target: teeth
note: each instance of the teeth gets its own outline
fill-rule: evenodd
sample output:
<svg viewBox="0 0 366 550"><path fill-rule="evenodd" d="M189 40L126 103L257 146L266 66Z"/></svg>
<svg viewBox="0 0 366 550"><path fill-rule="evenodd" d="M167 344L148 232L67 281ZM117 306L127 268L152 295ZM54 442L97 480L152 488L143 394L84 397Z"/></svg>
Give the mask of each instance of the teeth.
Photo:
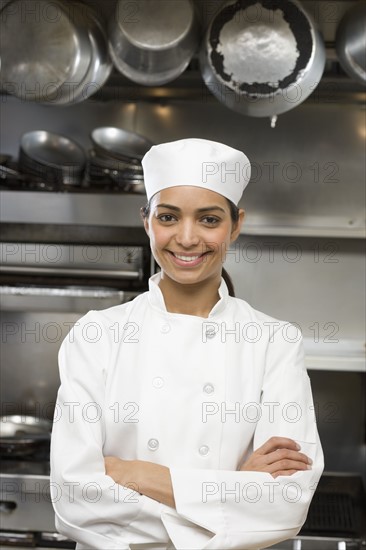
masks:
<svg viewBox="0 0 366 550"><path fill-rule="evenodd" d="M181 260L188 262L193 261L199 258L200 256L201 255L191 256L183 256L176 254L174 254L175 257Z"/></svg>

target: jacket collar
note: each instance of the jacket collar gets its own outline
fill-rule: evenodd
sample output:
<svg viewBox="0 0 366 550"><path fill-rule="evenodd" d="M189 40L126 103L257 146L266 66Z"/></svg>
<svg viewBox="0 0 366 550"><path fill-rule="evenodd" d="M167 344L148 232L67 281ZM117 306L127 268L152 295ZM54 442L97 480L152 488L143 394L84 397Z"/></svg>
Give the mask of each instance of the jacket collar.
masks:
<svg viewBox="0 0 366 550"><path fill-rule="evenodd" d="M168 312L166 308L164 299L163 294L159 286L159 284L161 277L161 273L159 272L149 278L149 291L148 298L151 306L162 311L166 314L171 315L181 315L183 314L172 313ZM213 307L210 312L208 317L211 318L220 315L225 309L227 305L229 298L229 294L227 286L223 278L221 278L221 283L218 290L220 297L218 301Z"/></svg>

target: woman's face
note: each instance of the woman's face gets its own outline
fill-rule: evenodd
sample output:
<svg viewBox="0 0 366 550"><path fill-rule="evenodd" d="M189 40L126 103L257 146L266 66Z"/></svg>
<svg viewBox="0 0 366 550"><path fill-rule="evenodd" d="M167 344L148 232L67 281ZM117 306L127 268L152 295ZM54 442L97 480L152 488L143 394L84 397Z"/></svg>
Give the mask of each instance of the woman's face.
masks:
<svg viewBox="0 0 366 550"><path fill-rule="evenodd" d="M226 199L221 195L208 189L191 186L180 186L165 189L155 194L151 201L151 207L149 215L144 221L146 231L150 238L151 248L153 254L162 271L170 278L178 283L185 284L199 283L205 280L220 277L228 246L238 237L244 217L244 210L239 210L239 221L234 227L230 214L230 209Z"/></svg>

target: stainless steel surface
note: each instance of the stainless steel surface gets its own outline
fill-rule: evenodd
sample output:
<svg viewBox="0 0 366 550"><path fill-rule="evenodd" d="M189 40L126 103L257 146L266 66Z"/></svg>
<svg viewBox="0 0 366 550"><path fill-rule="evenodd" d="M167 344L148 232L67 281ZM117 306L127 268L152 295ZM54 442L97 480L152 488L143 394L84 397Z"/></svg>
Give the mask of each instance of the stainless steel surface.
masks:
<svg viewBox="0 0 366 550"><path fill-rule="evenodd" d="M139 215L139 209L146 204L146 196L142 195L85 194L75 193L71 194L22 192L2 191L0 195L0 217L2 222L29 223L90 225L134 228L143 225Z"/></svg>
<svg viewBox="0 0 366 550"><path fill-rule="evenodd" d="M109 30L110 50L116 68L131 80L144 85L162 85L176 78L185 70L198 46L199 38L199 30L193 2L189 0L175 0L172 4L171 0L137 0L132 4L127 0L119 0L116 5L116 11L110 22Z"/></svg>
<svg viewBox="0 0 366 550"><path fill-rule="evenodd" d="M267 3L259 3L252 7L250 2L235 3L229 0L214 17L209 26L201 48L200 59L202 75L209 90L226 106L242 114L258 117L273 116L283 113L295 107L302 102L314 91L322 76L326 59L324 43L312 20L299 2L289 0L271 3L271 8L267 9Z"/></svg>
<svg viewBox="0 0 366 550"><path fill-rule="evenodd" d="M22 103L10 97L1 106L2 122L0 138L10 153L17 154L20 134L41 124L46 128L57 128L65 134L71 126L75 128L75 139L82 145L90 147L89 133L96 127L111 123L146 136L155 143L177 139L186 136L214 139L245 151L253 165L252 179L240 204L247 211L242 233L269 235L299 235L356 238L365 238L365 143L364 110L360 103L339 103L336 84L330 86L325 102L317 99L315 91L312 98L282 116L275 129L271 129L267 120L253 117L238 118L237 114L219 103L208 101L209 90L204 90L201 101L172 102L162 106L146 103L121 104L117 102L107 102L96 105L86 102L68 108L66 113L54 108L51 122L48 109L39 105ZM146 202L146 196L95 194L88 195L60 193L20 193L3 191L1 195L0 209L2 221L89 224L131 227L142 227L139 210ZM75 125L76 120L83 122Z"/></svg>
<svg viewBox="0 0 366 550"><path fill-rule="evenodd" d="M27 475L17 474L7 474L2 471L0 478L0 501L7 503L13 503L14 507L9 513L1 514L1 528L5 531L9 532L20 531L33 533L45 531L56 532L54 513L52 506L48 475L39 475L31 474Z"/></svg>
<svg viewBox="0 0 366 550"><path fill-rule="evenodd" d="M77 119L83 123L75 126L80 144L87 142L89 133L95 126L95 121L112 121L114 117L122 128L134 128L141 135L146 135L155 143L177 139L188 136L218 140L245 151L252 163L253 168L252 179L245 192L240 204L247 211L242 233L268 235L299 235L354 238L365 238L365 145L364 112L362 105L353 103L339 104L336 89L332 87L327 102L308 101L282 116L275 130L271 129L267 120L251 117L239 119L237 114L219 103L206 102L208 89L201 101L172 102L162 106L146 103L121 105L108 102L98 105L98 109L86 102L71 108L62 116L55 109L53 123L65 131ZM146 203L146 197L129 195L120 196L104 194L97 195L33 193L5 192L1 193L0 209L2 221L61 223L90 224L132 227L143 227L138 209ZM17 149L18 132L40 121L47 125L47 114L40 105L22 105L11 97L2 107L4 128L1 140L8 144L10 152ZM16 118L18 127L12 126Z"/></svg>
<svg viewBox="0 0 366 550"><path fill-rule="evenodd" d="M23 274L22 273L31 275L44 275L49 276L56 275L61 277L68 276L83 277L87 279L95 278L96 276L105 278L116 279L141 279L141 273L137 272L114 270L116 271L108 270L81 269L56 267L41 267L19 266L7 265L9 266L1 266L1 273Z"/></svg>
<svg viewBox="0 0 366 550"><path fill-rule="evenodd" d="M125 291L114 289L68 286L60 288L54 287L53 288L8 286L0 286L0 301L1 309L7 311L46 311L51 312L70 311L83 313L94 308L106 308L131 300L138 292Z"/></svg>
<svg viewBox="0 0 366 550"><path fill-rule="evenodd" d="M59 381L57 354L62 341L81 316L91 309L100 310L126 302L138 295L145 286L146 275L141 272L144 268L144 252L142 247L98 245L84 245L52 243L12 243L2 242L0 250L2 286L0 286L2 344L0 354L2 369L1 399L3 415L31 415L47 419L52 418ZM87 338L93 338L92 332L101 329L93 325ZM89 286L92 281L94 286Z"/></svg>
<svg viewBox="0 0 366 550"><path fill-rule="evenodd" d="M363 240L333 238L278 236L241 235L228 252L225 266L232 278L237 296L245 300L256 309L265 312L275 318L297 323L304 337L305 361L309 368L325 369L329 372L322 373L329 381L329 390L335 389L335 378L342 376L336 370L366 372L365 357L366 345L365 340L366 324L364 300L366 273L364 256L365 244ZM340 456L340 452L334 450L335 457ZM347 387L348 395L352 395L351 389ZM346 280L352 284L345 284Z"/></svg>
<svg viewBox="0 0 366 550"><path fill-rule="evenodd" d="M201 101L171 101L162 106L147 102L129 103L114 101L98 103L87 101L61 111L55 108L51 111L44 106L22 102L8 96L1 106L2 121L0 139L5 151L16 156L19 145L19 137L24 132L40 127L73 136L76 141L86 148L90 148L89 134L95 127L108 126L122 127L148 137L155 143L177 139L187 136L214 139L245 151L253 165L253 177L240 204L247 210L243 231L248 233L365 238L365 144L364 109L362 104L346 98L340 104L337 83L331 82L325 99L317 97L317 91L305 102L283 115L274 130L270 128L268 120L254 117L240 117L220 103L207 98L212 95L208 89L201 88ZM145 196L86 195L59 193L28 193L22 194L3 192L0 201L1 217L4 222L9 220L37 223L37 219L50 223L63 223L90 224L134 227L142 227L138 209L145 203Z"/></svg>
<svg viewBox="0 0 366 550"><path fill-rule="evenodd" d="M358 539L341 537L305 537L299 536L293 539L265 548L276 550L363 550L365 546L362 540Z"/></svg>
<svg viewBox="0 0 366 550"><path fill-rule="evenodd" d="M342 67L349 76L362 84L366 85L366 7L365 2L361 1L349 9L340 22L337 30L336 39L336 49L338 57Z"/></svg>
<svg viewBox="0 0 366 550"><path fill-rule="evenodd" d="M60 0L14 0L3 8L1 19L2 49L1 86L20 99L59 104L72 102L75 87L77 88L89 70L91 63L91 46L83 14L74 6L68 11L68 3L64 3Z"/></svg>
<svg viewBox="0 0 366 550"><path fill-rule="evenodd" d="M13 547L15 546L19 548L24 548L35 547L35 538L34 534L29 532L27 533L17 533L13 532L1 531L0 534L0 542L4 548L8 546Z"/></svg>
<svg viewBox="0 0 366 550"><path fill-rule="evenodd" d="M88 273L92 272L94 276L100 273L114 278L113 273L123 274L121 278L133 280L142 279L142 247L96 245L85 243L85 245L52 243L15 243L2 241L0 245L0 258L1 268L9 267L9 271L16 268L33 268L41 273L53 273L59 269L67 272L72 271L88 279ZM67 294L71 295L71 291L59 292L60 297ZM24 291L31 294L36 292L29 289Z"/></svg>
<svg viewBox="0 0 366 550"><path fill-rule="evenodd" d="M66 307L59 298L60 306L55 306L53 311L38 309L37 306L25 310L26 303L20 311L18 300L14 305L14 311L11 306L2 310L1 320L2 342L0 353L2 368L2 381L0 392L3 415L17 414L22 415L32 415L51 420L53 416L57 392L60 384L57 361L57 356L61 343L74 325L86 311L76 311L71 307ZM89 338L95 337L92 334L94 330L91 326Z"/></svg>

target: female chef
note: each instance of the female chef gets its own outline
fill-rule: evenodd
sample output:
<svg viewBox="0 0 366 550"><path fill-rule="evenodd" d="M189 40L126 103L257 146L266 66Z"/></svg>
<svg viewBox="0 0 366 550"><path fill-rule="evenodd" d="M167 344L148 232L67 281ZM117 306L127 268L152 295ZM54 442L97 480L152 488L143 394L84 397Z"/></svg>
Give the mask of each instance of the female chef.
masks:
<svg viewBox="0 0 366 550"><path fill-rule="evenodd" d="M255 310L246 301L231 296L221 272L226 251L239 235L245 212L236 206L250 177L250 163L243 153L222 144L200 139L186 139L152 147L142 160L148 202L142 213L151 248L161 271L150 278L148 290L130 302L101 311L91 311L77 323L62 344L59 355L61 383L56 406L51 451L51 489L58 531L78 542L77 548L110 549L148 548L190 550L197 549L259 549L296 535L305 521L308 508L323 469L323 457L316 427L310 384L305 368L301 333L295 326Z"/></svg>

